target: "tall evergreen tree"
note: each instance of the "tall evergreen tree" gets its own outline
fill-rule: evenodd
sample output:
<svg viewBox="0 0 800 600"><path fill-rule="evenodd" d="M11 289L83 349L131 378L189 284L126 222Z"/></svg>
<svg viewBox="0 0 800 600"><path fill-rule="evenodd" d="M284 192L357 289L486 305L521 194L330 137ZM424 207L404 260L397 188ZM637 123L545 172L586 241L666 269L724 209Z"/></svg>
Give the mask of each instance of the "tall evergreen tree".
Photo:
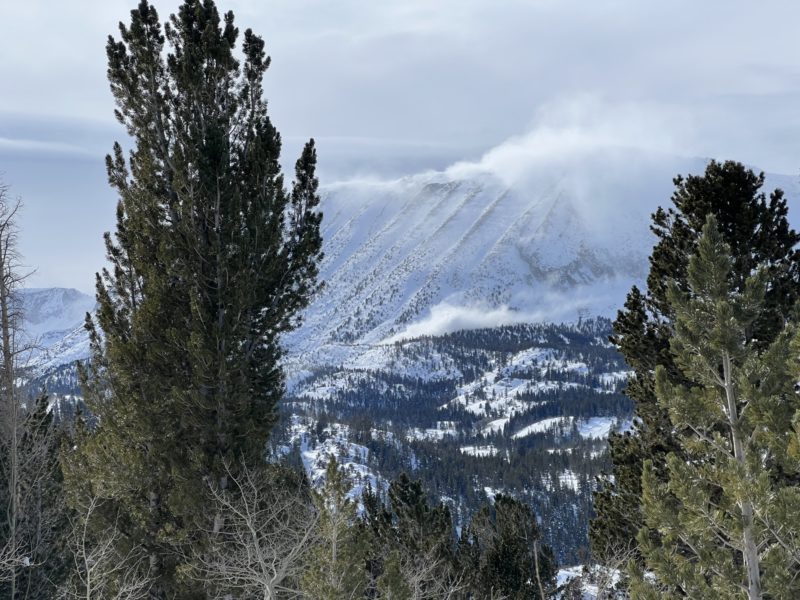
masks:
<svg viewBox="0 0 800 600"><path fill-rule="evenodd" d="M750 600L796 598L800 593L800 523L796 520L800 504L800 488L775 471L797 471L785 451L793 433L792 420L800 405L800 400L793 392L794 379L790 369L790 337L788 328L766 349L748 333L763 316L766 270L760 269L747 279L741 290L732 288L730 247L723 241L714 217L709 216L696 254L689 263L685 291L674 282L668 282L667 297L675 319L675 334L669 345L677 366L689 384L675 384L662 364L656 368L655 387L659 406L669 413L679 451L667 455L665 482L654 469L653 461L646 459L642 478L644 527L639 537L645 570L636 571L631 590L634 598L695 598L746 597ZM654 541L651 531L658 531L659 538Z"/></svg>
<svg viewBox="0 0 800 600"><path fill-rule="evenodd" d="M758 347L765 347L774 340L791 308L800 296L800 264L797 247L800 237L788 224L786 199L778 188L767 197L762 190L765 178L739 163L711 161L702 176L675 177L674 208L657 210L653 216L652 230L657 240L651 256L646 290L632 289L614 324L615 334L612 339L634 372L625 392L635 403L636 425L633 432L610 436L612 471L600 480L600 487L594 498L596 517L590 526L590 539L595 558L601 561L627 549L643 524L641 479L644 459L652 460L654 473L663 480L666 476L666 455L679 450L667 412L656 402L654 372L660 365L672 382L690 384L676 365L669 348L669 340L674 331L674 312L667 296L667 281L673 281L685 292L689 257L695 252L702 227L708 214L715 215L722 237L730 248L732 258L731 283L733 291L743 291L746 280L757 267L764 267L768 281L763 309L746 334Z"/></svg>
<svg viewBox="0 0 800 600"><path fill-rule="evenodd" d="M239 33L232 13L220 14L212 0L186 0L163 27L154 7L142 0L127 26L120 23L120 39L107 41L108 75L117 106L116 115L132 137L133 147L127 159L119 143L107 159L109 181L119 195L116 232L105 236L110 267L97 276L97 320L88 319L93 361L82 377L87 404L98 418L96 429L71 457L72 473L88 479L95 493L113 503L116 523L125 529L123 539L146 548L156 597L201 597L187 581L178 581L184 546L202 543L197 537L210 519L213 532L224 526L222 515L209 514L206 481L226 490L225 464L256 464L263 459L265 444L285 382L280 368L280 335L294 326L314 289L321 246L314 142L309 141L296 165L296 177L290 193L285 188L279 162L281 138L267 114L261 81L269 65L262 40L249 29L242 35L241 60L235 56Z"/></svg>

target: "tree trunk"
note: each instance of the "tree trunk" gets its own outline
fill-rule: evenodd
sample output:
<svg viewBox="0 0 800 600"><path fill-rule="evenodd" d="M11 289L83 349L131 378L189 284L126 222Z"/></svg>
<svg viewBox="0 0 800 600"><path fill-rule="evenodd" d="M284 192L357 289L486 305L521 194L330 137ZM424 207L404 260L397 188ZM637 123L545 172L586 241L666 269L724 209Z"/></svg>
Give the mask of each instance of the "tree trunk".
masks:
<svg viewBox="0 0 800 600"><path fill-rule="evenodd" d="M545 600L546 598L541 578L539 566L539 559L538 554L539 550L538 545L538 540L534 540L534 563L536 578L541 600Z"/></svg>
<svg viewBox="0 0 800 600"><path fill-rule="evenodd" d="M3 401L7 404L9 447L9 503L7 511L7 519L9 530L9 542L12 558L17 559L20 550L18 536L19 510L19 480L20 476L19 453L19 408L14 391L14 362L9 283L12 276L8 263L9 251L7 233L3 232L0 235L0 327L2 331L2 373ZM15 565L10 572L10 593L13 600L16 596L17 569Z"/></svg>
<svg viewBox="0 0 800 600"><path fill-rule="evenodd" d="M752 502L746 500L741 503L743 534L743 557L748 579L748 600L761 600L762 596L760 577L760 567L758 550L754 529L754 518ZM736 397L732 379L731 358L726 352L723 358L723 373L728 415L735 460L745 469L747 468L743 443L741 436Z"/></svg>

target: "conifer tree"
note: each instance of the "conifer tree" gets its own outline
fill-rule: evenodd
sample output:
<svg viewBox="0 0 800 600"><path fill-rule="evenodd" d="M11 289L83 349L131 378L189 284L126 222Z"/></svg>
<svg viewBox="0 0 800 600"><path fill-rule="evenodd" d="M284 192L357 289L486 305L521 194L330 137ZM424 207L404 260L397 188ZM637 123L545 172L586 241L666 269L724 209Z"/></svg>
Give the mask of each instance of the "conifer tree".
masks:
<svg viewBox="0 0 800 600"><path fill-rule="evenodd" d="M473 518L469 526L469 532L461 545L461 551L472 559L472 564L468 566L475 597L488 598L500 597L516 600L549 598L554 593L557 570L556 562L551 549L542 543L541 535L531 508L510 496L497 495L493 505L484 506Z"/></svg>
<svg viewBox="0 0 800 600"><path fill-rule="evenodd" d="M736 285L733 259L712 215L708 217L696 254L689 262L685 289L674 281L668 282L667 297L675 322L675 334L670 343L674 363L688 383L675 383L662 364L655 371L655 388L659 406L668 413L678 449L666 457L666 482L656 471L652 460L645 461L642 479L644 524L638 538L644 561L643 570L635 570L631 588L633 598L693 598L746 597L750 600L796 598L800 593L800 521L800 489L780 474L796 469L785 452L793 432L792 419L800 406L790 368L790 336L787 328L767 349L749 333L764 314L767 271L759 268L740 286Z"/></svg>
<svg viewBox="0 0 800 600"><path fill-rule="evenodd" d="M464 575L461 571L456 554L455 534L449 509L443 505L430 506L420 481L411 480L404 472L390 484L385 502L369 486L364 495L362 521L369 535L367 569L371 579L370 588L380 599L395 600L419 600L459 598L466 588Z"/></svg>
<svg viewBox="0 0 800 600"><path fill-rule="evenodd" d="M461 587L460 574L456 571L455 538L450 510L443 505L431 506L420 481L410 479L406 473L402 474L390 484L388 492L388 525L382 538L384 543L380 550L384 557L383 571L377 582L381 597L396 599L421 600L436 598L449 598Z"/></svg>
<svg viewBox="0 0 800 600"><path fill-rule="evenodd" d="M766 269L768 284L762 311L746 335L757 345L764 348L775 339L793 305L800 297L800 264L797 247L800 237L788 224L786 199L778 188L767 197L762 190L765 178L739 163L711 161L702 176L675 177L674 208L656 210L651 228L657 240L651 256L646 290L632 289L614 324L615 333L612 339L634 372L625 392L635 403L636 425L633 432L610 436L612 471L601 479L599 489L594 496L595 517L590 526L590 539L595 559L603 561L621 548L627 548L643 524L641 479L644 459L652 460L654 473L663 479L666 471L665 456L678 450L667 412L656 402L653 373L660 364L673 382L689 384L675 363L668 344L674 329L674 313L667 296L666 281L671 280L685 291L688 261L695 250L701 230L709 213L715 216L723 238L730 248L732 258L731 285L734 290L742 292L745 281L757 266Z"/></svg>
<svg viewBox="0 0 800 600"><path fill-rule="evenodd" d="M302 588L308 597L323 600L345 600L364 597L367 584L366 559L364 532L357 520L357 506L348 496L348 486L346 478L335 457L331 455L326 470L326 480L321 490L312 493L319 516L316 542L308 557L308 567L303 577Z"/></svg>
<svg viewBox="0 0 800 600"><path fill-rule="evenodd" d="M263 458L266 439L275 418L275 405L283 393L280 335L294 326L314 289L321 246L314 142L310 140L297 163L293 188L287 192L279 164L281 139L268 115L261 82L269 63L262 40L249 29L240 36L232 13L220 14L212 0L186 0L163 27L154 7L142 0L116 39L108 37L108 77L117 106L116 115L132 138L133 148L127 157L118 143L106 161L110 183L119 195L116 233L105 235L109 267L97 275L97 320L87 320L92 350L91 366L81 375L88 406L97 418L96 429L70 458L70 472L87 479L95 494L110 501L125 543L142 545L149 557L148 572L157 579L153 597L203 597L179 576L186 547L202 544L200 530L224 528L224 515L214 514L206 494L209 482L221 490L227 489L226 464L256 466Z"/></svg>

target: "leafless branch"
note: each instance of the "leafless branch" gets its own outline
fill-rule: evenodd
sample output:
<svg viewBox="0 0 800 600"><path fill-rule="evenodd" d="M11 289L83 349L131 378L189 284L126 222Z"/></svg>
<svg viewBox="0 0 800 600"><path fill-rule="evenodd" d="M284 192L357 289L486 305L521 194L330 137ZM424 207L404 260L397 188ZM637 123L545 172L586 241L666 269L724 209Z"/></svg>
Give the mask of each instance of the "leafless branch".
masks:
<svg viewBox="0 0 800 600"><path fill-rule="evenodd" d="M63 593L64 598L78 600L144 600L148 597L153 581L149 573L149 566L146 553L140 548L133 548L127 555L120 557L116 550L121 535L115 524L96 535L91 532L91 525L102 501L94 495L84 503L77 518L73 520L71 544L73 555L73 574L72 579Z"/></svg>
<svg viewBox="0 0 800 600"><path fill-rule="evenodd" d="M254 471L244 465L236 476L227 465L229 486L224 490L213 484L210 489L217 525L208 533L212 541L210 550L193 558L200 576L219 598L230 598L234 590L237 596L269 599L302 598L298 583L303 570L305 557L312 544L318 518L309 501L295 491L277 487L264 470Z"/></svg>

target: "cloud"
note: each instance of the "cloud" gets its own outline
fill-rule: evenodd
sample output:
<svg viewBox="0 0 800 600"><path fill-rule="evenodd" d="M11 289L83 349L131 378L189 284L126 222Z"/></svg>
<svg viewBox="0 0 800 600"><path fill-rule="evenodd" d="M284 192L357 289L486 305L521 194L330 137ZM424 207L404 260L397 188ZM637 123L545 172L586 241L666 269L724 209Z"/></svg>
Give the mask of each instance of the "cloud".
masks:
<svg viewBox="0 0 800 600"><path fill-rule="evenodd" d="M0 137L0 152L5 151L30 153L37 154L43 153L52 154L61 154L91 156L97 156L94 152L80 146L56 140L42 140L20 139Z"/></svg>
<svg viewBox="0 0 800 600"><path fill-rule="evenodd" d="M434 336L460 330L475 329L492 327L502 324L510 324L530 321L529 316L517 311L512 310L506 306L495 308L457 306L446 303L442 303L432 307L428 316L422 320L408 326L404 331L389 338L385 343L390 343L423 336Z"/></svg>
<svg viewBox="0 0 800 600"><path fill-rule="evenodd" d="M612 315L620 305L632 283L628 279L610 282L606 280L588 288L571 290L568 294L561 294L551 290L536 294L530 290L528 296L521 305L527 307L522 309L514 308L505 305L497 307L471 304L461 305L445 301L433 306L427 315L409 325L402 331L386 339L383 343L388 344L425 336L436 336L457 331L486 328L523 323L546 322L572 322L583 316ZM535 309L530 307L547 307L547 309Z"/></svg>
<svg viewBox="0 0 800 600"><path fill-rule="evenodd" d="M628 153L632 150L639 153L654 154L691 155L693 151L691 119L671 107L641 102L610 102L595 94L581 94L576 96L560 98L544 105L538 110L531 129L524 135L514 136L485 153L479 160L458 162L446 170L447 175L455 178L468 177L484 172L492 173L510 185L517 184L537 168L547 168L567 162L584 162L586 158L601 152L607 155L615 152Z"/></svg>
<svg viewBox="0 0 800 600"><path fill-rule="evenodd" d="M636 2L616 0L589 3L577 0L510 0L498 4L479 0L387 0L383 2L302 0L217 0L221 9L234 9L240 28L250 27L264 36L274 61L265 83L275 122L286 137L373 138L443 144L443 153L454 145L469 149L490 147L523 130L537 107L585 94L596 94L619 107L617 123L625 125L625 107L646 105L687 115L712 153L744 152L743 160L761 160L770 169L785 169L790 150L799 150L800 123L794 116L800 84L796 62L800 41L793 28L800 14L799 3L780 0L764 6L742 0ZM113 104L105 77L105 39L136 3L126 0L80 0L81 11L72 4L30 0L7 4L0 28L0 79L4 86L0 110L112 120ZM375 157L413 160L412 147L389 144L362 157L363 164ZM163 19L179 5L178 0L154 0ZM583 129L561 139L574 145L586 142ZM773 134L782 130L779 149Z"/></svg>

